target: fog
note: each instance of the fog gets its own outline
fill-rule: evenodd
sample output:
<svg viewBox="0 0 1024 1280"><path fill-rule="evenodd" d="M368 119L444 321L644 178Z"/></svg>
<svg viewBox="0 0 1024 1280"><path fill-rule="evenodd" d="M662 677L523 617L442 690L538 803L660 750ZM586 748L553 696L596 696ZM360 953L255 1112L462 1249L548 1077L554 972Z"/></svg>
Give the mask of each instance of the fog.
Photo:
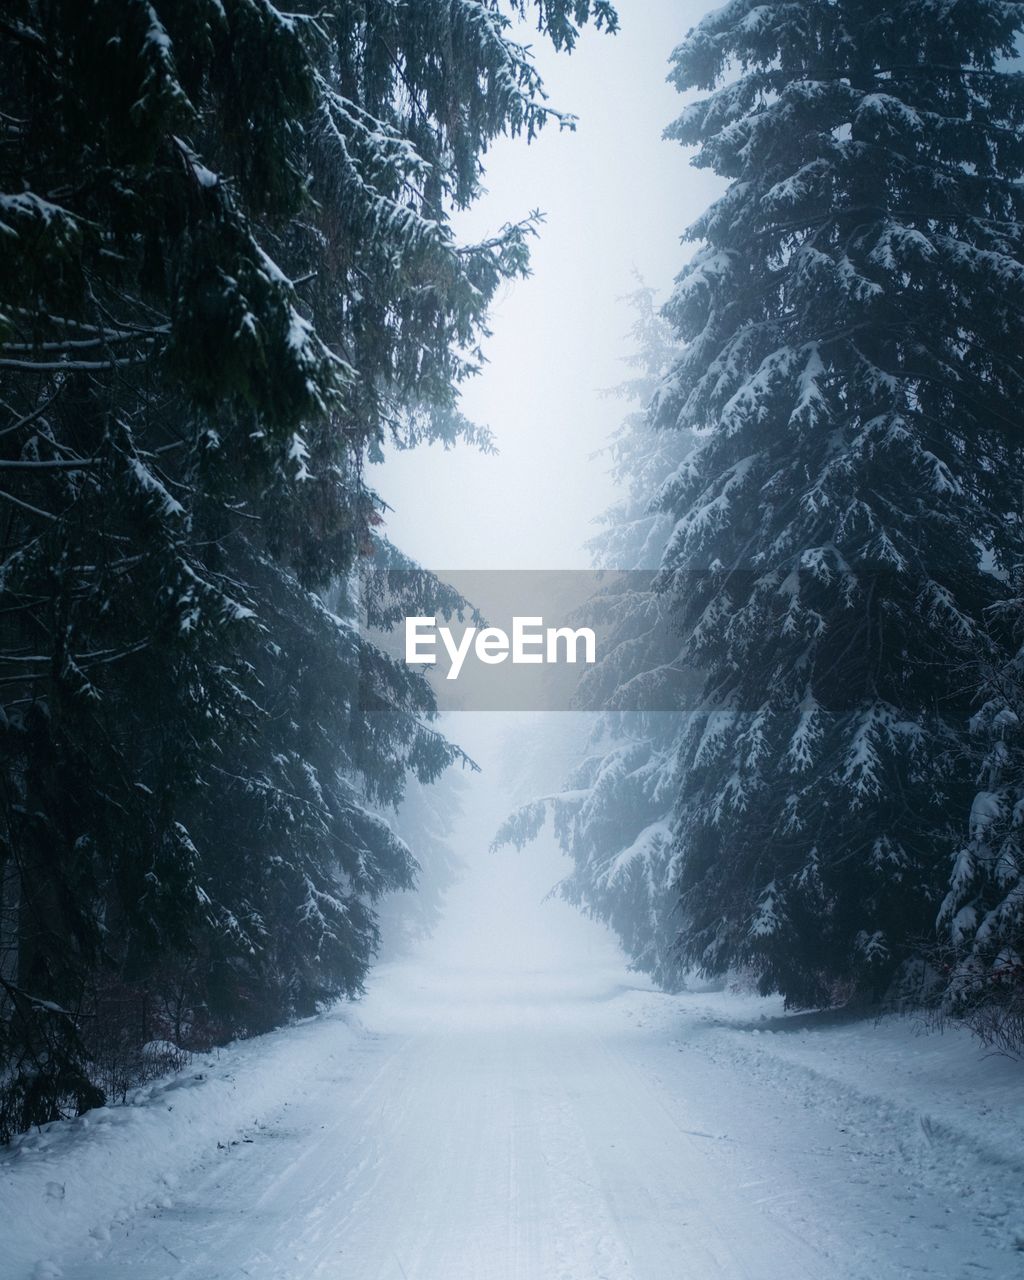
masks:
<svg viewBox="0 0 1024 1280"><path fill-rule="evenodd" d="M537 207L547 216L532 250L533 276L505 287L493 305L485 371L464 389L467 416L492 428L499 453L488 457L466 447L447 452L438 446L389 455L372 479L391 508L387 531L394 542L430 569L564 569L588 567L585 544L594 518L614 497L601 450L623 414L622 403L601 393L624 380L630 316L622 297L634 287L634 271L664 296L690 251L680 236L718 190L718 180L690 167L686 152L660 135L685 102L666 80L670 52L710 5L679 0L627 0L620 6L621 30L615 37L586 29L573 55L556 54L526 28L521 38L533 45L552 105L579 117L573 133L550 126L528 147L524 139L504 139L489 153L485 197L458 221L464 240L483 239Z"/></svg>
<svg viewBox="0 0 1024 1280"><path fill-rule="evenodd" d="M670 52L710 5L679 0L624 0L617 36L585 30L573 55L556 54L527 27L519 38L533 46L552 106L577 116L575 131L547 127L534 141L502 139L487 161L486 195L457 221L464 241L480 240L538 208L546 217L532 248L532 276L504 286L492 307L486 366L464 389L463 408L471 419L492 428L498 452L488 456L467 446L392 451L372 479L391 508L386 533L425 567L458 579L458 570L584 569L591 565L585 546L597 517L616 498L603 449L627 410L621 400L606 393L626 379L632 317L625 300L639 276L664 298L690 251L681 236L720 189L720 180L690 166L687 152L661 135L686 102L666 80ZM465 791L462 814L454 822L451 841L466 867L462 881L448 896L445 919L419 960L424 972L462 973L499 968L528 991L540 966L559 971L617 961L610 933L547 894L571 869L548 831L524 850L487 851L496 828L514 806L559 788L586 740L588 717L563 711L539 714L469 710L444 715L440 727L482 767Z"/></svg>

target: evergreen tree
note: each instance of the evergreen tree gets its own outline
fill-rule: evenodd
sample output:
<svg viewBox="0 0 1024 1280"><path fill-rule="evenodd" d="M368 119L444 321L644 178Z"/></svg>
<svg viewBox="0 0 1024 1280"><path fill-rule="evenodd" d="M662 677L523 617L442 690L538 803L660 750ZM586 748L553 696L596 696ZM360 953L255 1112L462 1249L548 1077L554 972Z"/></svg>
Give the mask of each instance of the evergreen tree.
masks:
<svg viewBox="0 0 1024 1280"><path fill-rule="evenodd" d="M966 1021L987 1042L1019 1055L1024 1049L1024 786L1024 634L1022 601L1015 597L999 607L993 642L980 657L973 655L967 670L976 675L982 698L970 725L977 744L976 790L970 811L965 840L956 849L949 889L939 914L939 937L931 962L942 976L941 1009L944 1014ZM1005 638L998 634L1003 626L1010 632Z"/></svg>
<svg viewBox="0 0 1024 1280"><path fill-rule="evenodd" d="M447 894L460 878L463 862L453 843L465 783L462 771L447 771L434 785L411 783L392 822L397 835L406 843L416 860L416 883L412 889L391 894L381 902L378 912L382 940L380 959L397 958L408 953L415 944L431 936L441 919Z"/></svg>
<svg viewBox="0 0 1024 1280"><path fill-rule="evenodd" d="M677 87L703 91L668 133L697 150L695 163L729 179L729 189L688 232L700 245L666 310L687 348L660 398L657 421L702 437L693 455L662 489L659 501L677 521L663 558L664 584L679 601L688 662L707 673L699 715L683 741L674 841L681 859L682 956L708 973L752 965L764 990L781 990L792 1003L815 1004L857 987L879 993L932 936L947 877L946 850L971 789L962 764L971 695L953 669L953 650L982 643L983 610L1000 594L999 568L1019 560L1020 397L1024 368L1018 334L1024 255L1024 77L1006 67L1024 18L1024 5L996 0L911 0L897 7L874 0L811 0L793 5L733 0L699 24L672 56Z"/></svg>
<svg viewBox="0 0 1024 1280"><path fill-rule="evenodd" d="M458 385L479 368L487 305L501 281L526 270L530 220L476 246L456 243L449 215L479 194L483 153L500 133L531 135L553 118L527 51L511 38L512 19L530 14L558 48L572 48L581 22L615 26L607 0L426 0L413 4L335 0L283 14L264 0L13 0L0 19L0 75L7 93L0 131L0 533L2 552L3 827L0 831L6 986L27 1017L3 1016L4 1056L19 1059L29 1024L55 1005L76 1081L89 1071L67 1028L82 1009L103 1018L105 994L146 1011L168 1001L215 1037L264 1026L359 986L377 941L372 901L413 878L413 859L376 810L399 800L408 773L430 781L459 753L428 726L433 707L426 688L364 639L356 583L359 558L390 553L379 538L381 504L361 473L385 442L486 437L459 415ZM49 1118L85 1095L56 1086L23 1122ZM419 613L454 607L453 596L425 579Z"/></svg>
<svg viewBox="0 0 1024 1280"><path fill-rule="evenodd" d="M658 569L673 524L668 514L652 503L652 499L694 445L690 434L655 430L651 422L651 407L663 382L679 358L679 347L670 324L660 310L657 291L637 275L634 290L623 299L634 316L627 337L634 350L624 360L632 375L606 393L633 406L604 450L611 463L610 474L622 493L621 499L599 517L600 532L587 544L595 569L639 572Z"/></svg>

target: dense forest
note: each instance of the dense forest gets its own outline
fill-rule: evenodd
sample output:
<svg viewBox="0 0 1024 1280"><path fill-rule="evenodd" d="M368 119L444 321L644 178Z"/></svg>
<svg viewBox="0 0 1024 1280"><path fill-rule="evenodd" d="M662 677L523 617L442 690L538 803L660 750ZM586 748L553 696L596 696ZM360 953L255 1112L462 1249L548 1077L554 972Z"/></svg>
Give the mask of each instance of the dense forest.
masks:
<svg viewBox="0 0 1024 1280"><path fill-rule="evenodd" d="M613 30L617 16L606 0L547 0L300 3L285 14L266 0L14 1L0 17L0 281L0 539L2 543L2 973L0 1135L94 1105L137 1081L153 1044L200 1046L268 1028L360 987L379 940L374 903L415 883L416 854L382 813L400 801L408 778L429 783L461 755L431 727L434 705L425 683L365 640L363 624L387 627L404 614L458 609L458 598L428 575L402 575L405 599L360 589L361 564L407 565L380 533L382 503L363 478L366 459L428 439L487 447L487 433L459 413L459 385L479 369L488 303L500 283L527 271L531 217L476 245L458 242L450 218L479 195L483 155L495 137L573 125L549 105L526 49L509 34L514 19L529 18L558 49L571 50L584 22Z"/></svg>
<svg viewBox="0 0 1024 1280"><path fill-rule="evenodd" d="M1013 66L1024 6L997 0L764 4L735 0L705 18L672 54L672 81L692 99L666 135L694 151L694 163L727 180L725 194L685 233L696 249L659 314L646 290L637 293L636 375L623 389L639 401L614 447L627 500L611 512L595 548L597 564L652 570L651 590L619 603L617 635L635 637L633 665L597 682L602 692L675 667L690 675L676 715L607 714L565 792L514 813L498 838L521 844L536 835L549 810L574 867L562 891L615 930L636 966L672 990L694 969L707 978L741 972L796 1007L888 1000L964 1019L1001 1048L1024 1048L1024 888L1021 717L1022 436L1019 413L1024 367L1020 335L1024 243L1024 76ZM643 651L652 613L670 610L678 643Z"/></svg>
<svg viewBox="0 0 1024 1280"><path fill-rule="evenodd" d="M116 1099L185 1051L268 1030L361 991L388 922L394 949L432 927L459 861L446 841L459 791L445 771L474 763L440 732L428 682L369 638L413 615L457 615L472 605L389 542L366 464L421 443L492 449L489 431L463 414L459 390L484 367L489 308L503 283L526 275L539 213L464 244L452 221L479 197L490 144L575 123L550 103L518 24L569 53L587 24L614 34L619 18L607 0L325 0L283 13L266 0L10 0L0 18L0 801L0 1137ZM1024 665L1021 393L1024 388L1024 77L1014 64L1024 5L1003 0L810 0L797 4L732 0L697 24L671 56L671 80L688 102L666 134L727 186L685 236L690 256L677 279L637 286L627 415L610 451L621 497L591 544L595 567L643 574L649 588L600 602L617 644L582 696L597 725L563 792L514 813L497 840L524 845L550 816L572 867L561 894L613 928L634 966L673 992L691 975L740 975L798 1008L887 1001L963 1020L999 1048L1024 1049ZM632 711L625 687L640 678L672 690L672 710Z"/></svg>

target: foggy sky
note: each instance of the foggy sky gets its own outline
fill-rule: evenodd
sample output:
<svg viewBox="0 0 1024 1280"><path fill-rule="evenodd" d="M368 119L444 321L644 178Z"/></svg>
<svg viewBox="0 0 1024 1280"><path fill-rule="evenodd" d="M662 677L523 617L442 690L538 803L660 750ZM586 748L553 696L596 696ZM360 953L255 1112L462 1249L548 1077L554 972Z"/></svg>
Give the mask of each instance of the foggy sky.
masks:
<svg viewBox="0 0 1024 1280"><path fill-rule="evenodd" d="M499 141L487 157L487 195L456 223L463 240L482 239L537 207L548 215L532 253L533 276L502 288L492 309L487 368L464 389L463 406L469 417L493 428L500 453L489 458L466 446L446 453L439 445L390 455L370 479L393 509L386 530L396 544L431 569L585 568L589 563L583 544L594 531L591 521L615 496L602 459L591 460L624 415L623 403L600 394L629 376L623 362L631 316L620 298L634 287L633 268L664 295L692 248L680 244L681 234L717 194L719 180L689 166L689 154L660 135L685 102L665 80L669 53L710 6L705 0L621 0L622 31L613 37L586 30L573 56L555 55L533 31L521 37L533 45L552 105L580 117L575 133L549 127L528 147L523 139Z"/></svg>

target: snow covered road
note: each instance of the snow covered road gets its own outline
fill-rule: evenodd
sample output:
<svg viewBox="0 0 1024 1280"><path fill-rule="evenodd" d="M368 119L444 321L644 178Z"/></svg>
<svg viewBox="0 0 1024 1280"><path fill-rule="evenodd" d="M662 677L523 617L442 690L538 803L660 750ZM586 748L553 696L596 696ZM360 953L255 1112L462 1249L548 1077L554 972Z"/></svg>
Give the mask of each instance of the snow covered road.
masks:
<svg viewBox="0 0 1024 1280"><path fill-rule="evenodd" d="M747 1073L720 1028L661 996L610 986L606 970L596 980L535 974L531 985L491 975L455 989L457 975L443 974L429 987L408 968L385 973L372 999L387 1029L356 1033L337 1019L309 1025L303 1040L305 1068L288 1083L288 1104L206 1157L152 1206L94 1234L87 1248L66 1250L34 1272L73 1279L314 1280L650 1280L801 1277L1008 1276L1022 1274L1024 1257L1001 1235L991 1202L964 1207L962 1192L908 1177L864 1131L861 1109L837 1096L829 1112L765 1088L755 1061ZM892 1118L879 1117L879 1138L891 1139ZM670 1026L696 1040L672 1042Z"/></svg>
<svg viewBox="0 0 1024 1280"><path fill-rule="evenodd" d="M819 1276L820 1257L793 1228L756 1205L766 1186L734 1188L732 1163L710 1159L712 1146L654 1077L629 1031L602 1001L578 995L553 1011L549 1001L533 1010L514 996L503 1005L471 1005L457 1024L426 1002L401 1030L364 1040L348 1053L325 1061L302 1085L301 1096L279 1119L208 1163L168 1207L128 1224L97 1260L62 1266L67 1277L265 1277L354 1277L369 1280L590 1280L638 1277Z"/></svg>
<svg viewBox="0 0 1024 1280"><path fill-rule="evenodd" d="M603 934L558 903L539 908L537 886L512 857L487 864L489 910L470 881L441 935L417 957L381 968L356 1019L346 1011L227 1050L140 1097L138 1106L105 1110L27 1139L1 1167L0 1199L12 1216L0 1229L10 1246L0 1258L2 1280L470 1280L886 1280L905 1277L1010 1277L1024 1274L1021 1144L1024 1122L1018 1065L988 1059L964 1036L920 1037L905 1023L838 1025L781 1017L777 1004L732 994L666 997L631 979Z"/></svg>

